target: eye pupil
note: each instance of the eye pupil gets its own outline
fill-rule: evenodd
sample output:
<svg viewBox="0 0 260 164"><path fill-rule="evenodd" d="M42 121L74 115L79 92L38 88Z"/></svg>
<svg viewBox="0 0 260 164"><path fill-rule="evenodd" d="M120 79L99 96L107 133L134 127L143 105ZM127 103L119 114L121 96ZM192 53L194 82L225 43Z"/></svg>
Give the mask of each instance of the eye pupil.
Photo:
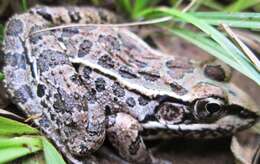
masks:
<svg viewBox="0 0 260 164"><path fill-rule="evenodd" d="M207 103L205 106L206 110L210 113L214 113L220 110L220 105L216 103Z"/></svg>
<svg viewBox="0 0 260 164"><path fill-rule="evenodd" d="M205 98L207 99L202 99L197 101L194 106L194 116L199 120L209 122L217 120L220 116L221 117L224 111L222 105L225 104L221 101L216 99L210 98Z"/></svg>

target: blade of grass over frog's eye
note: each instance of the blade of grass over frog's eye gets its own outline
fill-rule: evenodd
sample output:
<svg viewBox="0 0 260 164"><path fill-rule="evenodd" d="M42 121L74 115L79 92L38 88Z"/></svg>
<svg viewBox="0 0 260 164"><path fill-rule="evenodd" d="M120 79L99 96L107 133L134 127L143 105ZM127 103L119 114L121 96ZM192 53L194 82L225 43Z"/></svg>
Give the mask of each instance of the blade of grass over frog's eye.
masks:
<svg viewBox="0 0 260 164"><path fill-rule="evenodd" d="M231 4L232 5L227 6L224 10L230 12L236 12L244 10L254 6L260 3L260 0L236 0L236 1Z"/></svg>
<svg viewBox="0 0 260 164"><path fill-rule="evenodd" d="M181 19L182 21L190 23L197 27L201 30L207 34L215 41L225 50L226 54L233 58L235 62L236 62L240 65L240 69L238 70L259 84L260 84L260 75L256 69L251 64L247 57L244 56L243 52L242 52L223 34L202 20L199 19L189 14L176 10L172 8L157 8L153 9L147 9L140 14L141 15L145 17L145 16L155 12L163 13L167 16L172 16L173 18L177 17Z"/></svg>
<svg viewBox="0 0 260 164"><path fill-rule="evenodd" d="M118 0L118 2L121 8L126 11L126 12L130 14L132 9L132 5L130 0Z"/></svg>
<svg viewBox="0 0 260 164"><path fill-rule="evenodd" d="M223 5L219 3L217 2L219 1L211 0L200 0L201 4L205 6L214 10L216 10L220 11L224 9Z"/></svg>
<svg viewBox="0 0 260 164"><path fill-rule="evenodd" d="M1 71L0 73L0 80L1 82L4 78L4 75ZM1 40L1 36L0 38Z"/></svg>
<svg viewBox="0 0 260 164"><path fill-rule="evenodd" d="M0 116L0 135L15 135L32 134L37 134L39 133L38 130L27 125L10 119L5 118Z"/></svg>
<svg viewBox="0 0 260 164"><path fill-rule="evenodd" d="M28 4L27 0L21 0L21 6L23 11L29 10L28 9Z"/></svg>
<svg viewBox="0 0 260 164"><path fill-rule="evenodd" d="M131 12L132 14L132 18L135 19L137 18L139 12L140 12L144 9L156 4L157 3L161 0L135 0L132 6L133 6L133 8Z"/></svg>
<svg viewBox="0 0 260 164"><path fill-rule="evenodd" d="M42 146L41 139L39 138L27 136L22 136L24 137L5 138L1 138L0 141L0 163L5 163L7 162L23 156L36 152L42 149Z"/></svg>
<svg viewBox="0 0 260 164"><path fill-rule="evenodd" d="M42 142L44 154L44 159L45 157L46 164L66 164L61 155L55 148L46 138L42 138Z"/></svg>
<svg viewBox="0 0 260 164"><path fill-rule="evenodd" d="M2 24L0 24L0 43L2 43L4 34L4 25Z"/></svg>

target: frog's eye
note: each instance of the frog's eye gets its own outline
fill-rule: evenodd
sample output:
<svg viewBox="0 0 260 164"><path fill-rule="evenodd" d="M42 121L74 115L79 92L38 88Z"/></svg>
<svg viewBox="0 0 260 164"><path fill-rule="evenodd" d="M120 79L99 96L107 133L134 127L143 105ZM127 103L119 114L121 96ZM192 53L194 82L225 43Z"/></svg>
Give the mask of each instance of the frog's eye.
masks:
<svg viewBox="0 0 260 164"><path fill-rule="evenodd" d="M224 109L223 108L224 102L219 99L210 98L206 98L206 99L197 100L194 106L194 116L199 120L210 121L214 121L220 117L224 113Z"/></svg>
<svg viewBox="0 0 260 164"><path fill-rule="evenodd" d="M185 111L185 106L173 103L167 102L165 102L163 103L157 107L156 111L155 116L157 120L164 124L176 124L182 122L184 117Z"/></svg>

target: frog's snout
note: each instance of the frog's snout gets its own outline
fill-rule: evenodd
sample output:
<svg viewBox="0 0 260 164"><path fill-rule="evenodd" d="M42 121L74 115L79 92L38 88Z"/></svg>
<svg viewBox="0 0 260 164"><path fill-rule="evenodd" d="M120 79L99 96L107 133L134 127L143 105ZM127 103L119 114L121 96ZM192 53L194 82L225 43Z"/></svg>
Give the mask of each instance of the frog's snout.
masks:
<svg viewBox="0 0 260 164"><path fill-rule="evenodd" d="M255 120L259 119L259 116L254 112L250 111L247 109L239 105L233 104L229 105L224 106L224 108L227 112L227 114L231 115L235 115L242 119L251 119Z"/></svg>

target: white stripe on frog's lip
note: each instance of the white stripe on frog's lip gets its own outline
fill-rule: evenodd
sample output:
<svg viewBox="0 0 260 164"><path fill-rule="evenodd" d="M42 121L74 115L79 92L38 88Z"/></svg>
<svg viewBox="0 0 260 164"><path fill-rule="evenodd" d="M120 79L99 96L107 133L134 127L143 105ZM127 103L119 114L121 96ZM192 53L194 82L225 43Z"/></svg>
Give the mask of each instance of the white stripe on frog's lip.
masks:
<svg viewBox="0 0 260 164"><path fill-rule="evenodd" d="M154 121L150 121L141 125L146 129L164 129L181 130L179 129L184 130L191 130L208 129L216 129L220 126L216 124L212 125L208 124L183 124L169 125L163 124L159 122Z"/></svg>
<svg viewBox="0 0 260 164"><path fill-rule="evenodd" d="M182 130L191 130L189 131L196 130L207 130L224 129L229 130L229 128L233 132L240 128L241 127L245 127L249 125L252 125L255 120L253 119L242 119L238 117L234 116L226 116L216 121L217 122L206 124L208 123L203 123L185 124L177 124L169 125L163 124L157 121L149 121L145 123L142 123L143 128L148 129L155 129Z"/></svg>
<svg viewBox="0 0 260 164"><path fill-rule="evenodd" d="M104 68L101 66L97 64L90 62L92 61L85 60L81 58L70 58L70 61L73 63L77 63L82 64L91 68L99 71L102 73L111 77L114 77L121 85L125 86L130 90L134 90L140 92L145 95L149 97L153 98L160 95L160 96L165 95L170 96L168 97L173 97L177 99L182 99L180 100L189 102L192 101L190 96L189 95L185 95L181 96L174 93L175 92L170 92L166 90L163 90L159 88L154 89L146 87L143 85L139 85L138 83L134 83L134 82L130 80L126 80L117 73L115 71Z"/></svg>

